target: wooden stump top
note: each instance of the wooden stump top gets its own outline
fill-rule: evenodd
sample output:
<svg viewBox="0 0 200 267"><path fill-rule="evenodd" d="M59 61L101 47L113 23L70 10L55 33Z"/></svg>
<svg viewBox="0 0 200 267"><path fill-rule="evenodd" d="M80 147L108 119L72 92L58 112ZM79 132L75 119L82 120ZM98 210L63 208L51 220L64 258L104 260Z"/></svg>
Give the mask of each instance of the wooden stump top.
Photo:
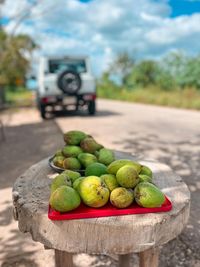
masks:
<svg viewBox="0 0 200 267"><path fill-rule="evenodd" d="M33 240L43 243L45 247L51 248L72 253L94 253L105 254L109 253L120 254L126 254L134 252L140 252L166 243L177 236L184 228L189 218L190 202L190 193L186 185L177 174L173 173L169 167L163 164L154 161L140 160L129 154L121 152L115 152L117 158L127 158L138 161L150 167L153 171L153 178L155 183L169 198L173 204L173 208L170 212L164 213L155 213L120 216L86 219L62 221L52 221L47 217L48 209L48 202L50 194L50 186L52 179L56 175L48 165L48 159L45 159L34 165L16 180L13 191L14 217L18 220L20 232L31 232Z"/></svg>

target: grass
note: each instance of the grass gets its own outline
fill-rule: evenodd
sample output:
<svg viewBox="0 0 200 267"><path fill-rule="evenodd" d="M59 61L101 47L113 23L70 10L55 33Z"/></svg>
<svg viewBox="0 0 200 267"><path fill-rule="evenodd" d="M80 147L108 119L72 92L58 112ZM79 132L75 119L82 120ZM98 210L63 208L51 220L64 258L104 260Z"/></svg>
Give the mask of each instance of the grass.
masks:
<svg viewBox="0 0 200 267"><path fill-rule="evenodd" d="M19 87L21 88L11 89L7 88L6 91L5 96L6 94L6 99L7 103L11 105L16 107L25 106L32 106L34 103L34 93L26 89L27 88Z"/></svg>
<svg viewBox="0 0 200 267"><path fill-rule="evenodd" d="M181 108L191 109L195 109L200 110L200 90L192 88L180 89L176 89L168 91L165 91L155 87L141 88L130 90L126 89L122 89L115 87L108 88L98 87L98 96L102 98L113 99L131 102L145 103L149 104L167 106Z"/></svg>
<svg viewBox="0 0 200 267"><path fill-rule="evenodd" d="M110 86L106 86L102 87L98 86L98 96L101 98L120 100L130 102L144 103L149 104L167 106L180 108L193 109L200 110L200 90L194 89L195 88L177 89L166 91L162 90L158 88L153 87L133 89L126 89ZM27 106L32 106L34 103L34 93L30 91L25 88L16 88L15 90L7 89L6 92L6 99L9 104L16 107Z"/></svg>

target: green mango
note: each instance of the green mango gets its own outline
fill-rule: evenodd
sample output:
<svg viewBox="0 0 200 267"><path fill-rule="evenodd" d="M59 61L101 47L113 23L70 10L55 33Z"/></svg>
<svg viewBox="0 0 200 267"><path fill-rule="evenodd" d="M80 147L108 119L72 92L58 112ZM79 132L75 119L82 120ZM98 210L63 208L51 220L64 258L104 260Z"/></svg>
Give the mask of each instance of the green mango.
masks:
<svg viewBox="0 0 200 267"><path fill-rule="evenodd" d="M122 167L117 171L116 177L117 181L118 182L120 186L127 188L131 188L135 187L138 182L139 182L139 178L137 173L134 167L130 165L126 165Z"/></svg>
<svg viewBox="0 0 200 267"><path fill-rule="evenodd" d="M85 132L79 131L74 130L72 131L71 131L64 133L64 140L67 145L79 145L82 140L87 137L87 134L83 133Z"/></svg>
<svg viewBox="0 0 200 267"><path fill-rule="evenodd" d="M109 191L105 184L102 181L100 177L94 176L87 176L89 177L85 177L80 183L79 188L79 193L83 202L87 205L91 207L98 208L103 206L108 202L109 198Z"/></svg>
<svg viewBox="0 0 200 267"><path fill-rule="evenodd" d="M96 150L94 153L94 154L98 159L100 151Z"/></svg>
<svg viewBox="0 0 200 267"><path fill-rule="evenodd" d="M61 174L59 175L57 175L53 180L51 184L51 193L52 193L58 188L63 185L72 186L72 183L69 177L64 176L66 175Z"/></svg>
<svg viewBox="0 0 200 267"><path fill-rule="evenodd" d="M79 172L74 171L70 170L66 170L62 172L62 176L63 175L69 178L72 182L72 183L81 176Z"/></svg>
<svg viewBox="0 0 200 267"><path fill-rule="evenodd" d="M53 164L58 167L60 168L64 168L64 163L65 157L63 156L55 156L53 159Z"/></svg>
<svg viewBox="0 0 200 267"><path fill-rule="evenodd" d="M152 178L144 174L139 174L139 182L148 182L152 183Z"/></svg>
<svg viewBox="0 0 200 267"><path fill-rule="evenodd" d="M151 179L153 175L152 170L148 167L144 165L143 164L141 170L139 174L144 175L146 175L149 176Z"/></svg>
<svg viewBox="0 0 200 267"><path fill-rule="evenodd" d="M73 184L73 188L78 192L79 192L79 188L80 182L86 177L79 177L79 178L75 180Z"/></svg>
<svg viewBox="0 0 200 267"><path fill-rule="evenodd" d="M141 169L141 165L137 162L132 161L128 159L119 159L114 161L107 167L108 173L116 175L117 171L122 167L126 165L130 165L133 166L137 173L139 173Z"/></svg>
<svg viewBox="0 0 200 267"><path fill-rule="evenodd" d="M91 164L98 161L97 160L97 159L95 155L88 153L81 153L78 155L78 159L85 168Z"/></svg>
<svg viewBox="0 0 200 267"><path fill-rule="evenodd" d="M150 183L146 182L141 182L136 186L134 190L135 200L137 203L139 205L146 208L153 208L162 206L162 205L165 201L165 197L161 190L154 185Z"/></svg>
<svg viewBox="0 0 200 267"><path fill-rule="evenodd" d="M118 187L113 190L110 195L110 201L112 205L118 208L126 208L130 206L133 202L134 201L134 197L133 190L124 188L122 187Z"/></svg>
<svg viewBox="0 0 200 267"><path fill-rule="evenodd" d="M105 165L101 163L97 162L96 162L94 163L93 163L86 167L85 174L85 176L92 176L92 175L100 177L98 176L100 176L107 173L107 169Z"/></svg>
<svg viewBox="0 0 200 267"><path fill-rule="evenodd" d="M78 146L70 145L68 145L64 147L62 151L63 155L66 157L76 157L81 153L83 152L81 148Z"/></svg>
<svg viewBox="0 0 200 267"><path fill-rule="evenodd" d="M73 188L64 185L60 187L53 192L50 197L50 203L51 207L57 211L62 212L67 212L75 209L80 205L81 201L79 194Z"/></svg>
<svg viewBox="0 0 200 267"><path fill-rule="evenodd" d="M101 150L99 149L103 148L103 146L99 144L91 137L89 137L85 138L85 139L81 141L80 146L84 152L91 153L91 154L95 153L96 150Z"/></svg>
<svg viewBox="0 0 200 267"><path fill-rule="evenodd" d="M64 169L75 170L79 170L81 169L81 165L79 161L78 160L78 159L71 157L67 158L66 157L63 163Z"/></svg>
<svg viewBox="0 0 200 267"><path fill-rule="evenodd" d="M101 149L100 149L98 157L98 161L101 163L106 164L104 165L108 165L115 160L115 157L113 151L109 149L103 148Z"/></svg>
<svg viewBox="0 0 200 267"><path fill-rule="evenodd" d="M103 180L110 192L116 188L120 186L119 185L117 181L115 176L111 174L103 174L105 175L101 175L100 178Z"/></svg>

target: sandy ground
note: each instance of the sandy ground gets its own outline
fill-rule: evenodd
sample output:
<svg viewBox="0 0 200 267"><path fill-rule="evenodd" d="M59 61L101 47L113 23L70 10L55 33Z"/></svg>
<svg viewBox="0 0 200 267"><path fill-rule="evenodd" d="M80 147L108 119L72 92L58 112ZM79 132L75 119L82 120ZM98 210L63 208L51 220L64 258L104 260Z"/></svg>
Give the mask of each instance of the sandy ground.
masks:
<svg viewBox="0 0 200 267"><path fill-rule="evenodd" d="M98 104L98 113L94 118L80 113L76 115L72 114L47 121L42 121L36 109L24 109L14 112L10 112L1 116L6 126L6 142L0 140L0 197L0 266L22 266L45 267L48 260L48 266L54 266L54 256L52 250L44 250L42 245L31 240L29 234L25 235L20 233L15 222L12 217L12 211L11 188L17 176L34 163L50 155L58 148L62 146L62 131L73 129L81 129L93 135L100 142L109 147L142 155L147 158L154 158L171 166L173 170L180 174L191 190L192 195L190 220L186 228L180 236L163 247L160 258L160 266L166 267L177 266L183 266L200 267L200 216L199 212L200 208L199 194L200 186L200 164L200 112L190 111L136 104L129 104L124 102L100 100ZM111 257L81 254L74 256L74 262L76 267L105 266L117 267L117 259L115 255ZM132 260L133 266L137 266L137 259L134 255Z"/></svg>

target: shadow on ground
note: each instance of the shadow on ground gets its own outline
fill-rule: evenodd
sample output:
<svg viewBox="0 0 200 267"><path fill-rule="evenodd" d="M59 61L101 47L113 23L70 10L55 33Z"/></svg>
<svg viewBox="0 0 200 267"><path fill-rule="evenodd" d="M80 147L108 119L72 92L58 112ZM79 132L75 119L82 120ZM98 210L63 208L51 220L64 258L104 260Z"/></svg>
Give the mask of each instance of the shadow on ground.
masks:
<svg viewBox="0 0 200 267"><path fill-rule="evenodd" d="M29 254L25 257L19 258L15 259L17 258L14 258L8 261L4 261L4 263L0 266L3 267L9 267L13 266L18 267L38 267L38 264L33 261L35 260L30 260L27 258L26 257L30 257L30 254Z"/></svg>
<svg viewBox="0 0 200 267"><path fill-rule="evenodd" d="M55 111L52 113L52 117L50 114L50 118L55 117L74 117L78 116L83 117L90 117L93 115L89 115L87 111L83 110L79 111L61 110L63 111ZM95 117L114 116L120 116L121 114L122 113L115 112L108 110L100 110L96 112L96 114L92 117L96 118Z"/></svg>
<svg viewBox="0 0 200 267"><path fill-rule="evenodd" d="M6 139L4 142L0 141L0 149L1 153L0 168L1 169L0 178L1 190L10 187L12 187L17 177L19 176L28 168L33 164L51 155L64 144L62 140L62 134L54 121L45 121L45 122L9 127L5 127ZM0 258L3 258L2 267L14 266L17 267L35 267L39 266L35 259L35 254L38 250L38 246L36 247L35 243L29 238L29 234L23 234L17 229L13 229L13 222L12 205L11 194L10 199L2 203L2 209L0 212L0 227L4 227L5 231L4 236L1 237L0 243L2 243L0 254Z"/></svg>
<svg viewBox="0 0 200 267"><path fill-rule="evenodd" d="M158 135L133 132L129 132L129 138L114 143L122 145L125 151L130 151L134 154L143 156L145 158L151 158L167 164L178 174L182 177L185 182L189 187L191 192L191 213L189 222L186 228L180 236L170 242L162 249L160 266L164 267L168 267L177 266L175 267L184 266L199 267L200 265L200 213L198 212L200 209L200 200L199 202L200 186L200 135L194 136L192 140L183 141L177 142L172 140L171 142L164 141Z"/></svg>
<svg viewBox="0 0 200 267"><path fill-rule="evenodd" d="M15 222L13 222L13 208L11 200L3 203L4 208L0 213L0 225L1 235L3 231L3 235L0 236L0 266L3 267L39 267L39 266L35 259L35 255L38 251L38 247L35 242L32 241L29 234L23 234L19 231Z"/></svg>
<svg viewBox="0 0 200 267"><path fill-rule="evenodd" d="M13 208L11 204L10 206L10 202L4 204L6 204L6 209L4 209L4 210L0 212L0 226L6 226L10 224L12 222L13 218L12 214Z"/></svg>
<svg viewBox="0 0 200 267"><path fill-rule="evenodd" d="M0 163L0 167L1 171L0 178L1 189L12 186L17 177L33 164L55 153L57 149L63 146L62 135L59 129L54 121L46 121L39 123L22 125L18 126L8 127L5 128L6 137L6 141L0 143L1 158Z"/></svg>
<svg viewBox="0 0 200 267"><path fill-rule="evenodd" d="M1 267L26 267L39 267L35 260L34 261L34 256L36 252L37 251L25 252L24 249L24 241L25 243L24 237L22 238L19 237L19 230L15 230L15 233L11 233L13 234L13 237L9 239L8 238L7 244L5 244L8 251L8 253L6 253L3 257L3 259ZM9 250L12 251L12 255L9 251ZM12 243L12 245L9 245L9 243Z"/></svg>

